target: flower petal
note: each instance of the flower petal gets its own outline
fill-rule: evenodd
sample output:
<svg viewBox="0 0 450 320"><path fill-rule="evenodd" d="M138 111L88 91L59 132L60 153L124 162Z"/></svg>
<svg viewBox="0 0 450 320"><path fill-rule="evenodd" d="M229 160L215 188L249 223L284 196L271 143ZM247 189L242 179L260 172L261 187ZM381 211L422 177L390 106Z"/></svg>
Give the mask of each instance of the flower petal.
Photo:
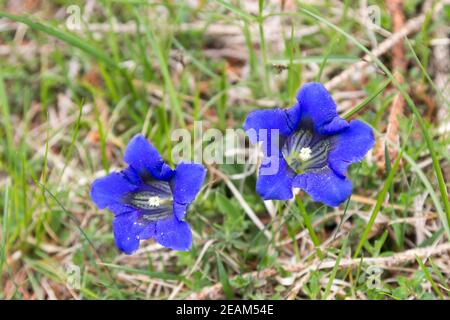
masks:
<svg viewBox="0 0 450 320"><path fill-rule="evenodd" d="M139 234L141 240L144 240L149 239L155 237L156 231L156 223L152 222L153 223L148 223Z"/></svg>
<svg viewBox="0 0 450 320"><path fill-rule="evenodd" d="M158 243L168 248L175 250L183 251L187 251L190 249L192 242L192 234L188 223L179 220L174 216L167 219L156 222L156 233L155 238Z"/></svg>
<svg viewBox="0 0 450 320"><path fill-rule="evenodd" d="M281 109L277 108L278 109L262 110L256 110L249 113L244 123L243 127L245 131L251 130L255 130L256 135L249 136L251 143L255 144L260 141L264 141L266 134L260 134L260 130L264 129L269 130L274 129L278 129L280 134L286 136L290 134L293 130L290 125L287 115L286 110Z"/></svg>
<svg viewBox="0 0 450 320"><path fill-rule="evenodd" d="M283 157L272 157L264 159L259 171L259 174L256 186L256 190L264 200L287 200L293 198L292 189L292 184L295 174L289 167Z"/></svg>
<svg viewBox="0 0 450 320"><path fill-rule="evenodd" d="M114 218L113 223L114 236L117 247L126 254L130 254L138 249L140 240L147 239L155 235L155 231L156 223L152 222L147 222L141 218L140 220L141 215L136 211L128 213L119 215Z"/></svg>
<svg viewBox="0 0 450 320"><path fill-rule="evenodd" d="M115 216L132 212L136 210L135 208L127 204L117 203L113 204L111 204L107 206L108 210L109 210L114 213Z"/></svg>
<svg viewBox="0 0 450 320"><path fill-rule="evenodd" d="M343 131L334 137L333 148L330 152L328 158L329 166L339 175L344 176L350 164L361 161L369 150L373 147L375 140L372 129L366 124L358 120L355 120L350 122L349 128Z"/></svg>
<svg viewBox="0 0 450 320"><path fill-rule="evenodd" d="M181 204L177 202L174 202L173 205L173 212L177 219L181 221L183 220L186 215L188 207L188 204Z"/></svg>
<svg viewBox="0 0 450 320"><path fill-rule="evenodd" d="M172 182L172 188L174 199L174 201L180 204L188 204L192 202L195 198L201 187L205 177L206 171L203 165L194 163L181 162L177 165L174 176Z"/></svg>
<svg viewBox="0 0 450 320"><path fill-rule="evenodd" d="M131 183L124 172L115 172L103 177L95 180L92 185L90 193L91 198L98 207L98 208L103 209L109 206L119 209L120 201L123 196L127 193L131 192L137 189L137 186Z"/></svg>
<svg viewBox="0 0 450 320"><path fill-rule="evenodd" d="M352 190L352 184L350 180L340 177L333 172L330 168L326 167L319 171L315 172L304 173L296 176L293 182L294 187L302 189L311 196L314 201L323 203L330 206L337 206L350 197Z"/></svg>
<svg viewBox="0 0 450 320"><path fill-rule="evenodd" d="M298 107L292 109L291 113L297 113L301 113L301 119L311 119L314 125L314 129L321 134L334 134L348 127L348 123L337 115L336 108L336 104L324 86L320 83L307 83L302 86L297 94Z"/></svg>
<svg viewBox="0 0 450 320"><path fill-rule="evenodd" d="M166 164L157 150L153 145L149 143L145 137L141 134L137 134L131 139L126 148L123 160L140 173L144 170L148 170L156 179L167 180L171 178L173 174L173 170Z"/></svg>
<svg viewBox="0 0 450 320"><path fill-rule="evenodd" d="M252 144L257 144L258 142L262 142L262 150L265 155L269 157L273 155L280 156L280 137L287 136L292 133L295 127L288 116L288 110L278 109L272 109L270 110L256 110L251 112L247 117L244 123L243 127Z"/></svg>

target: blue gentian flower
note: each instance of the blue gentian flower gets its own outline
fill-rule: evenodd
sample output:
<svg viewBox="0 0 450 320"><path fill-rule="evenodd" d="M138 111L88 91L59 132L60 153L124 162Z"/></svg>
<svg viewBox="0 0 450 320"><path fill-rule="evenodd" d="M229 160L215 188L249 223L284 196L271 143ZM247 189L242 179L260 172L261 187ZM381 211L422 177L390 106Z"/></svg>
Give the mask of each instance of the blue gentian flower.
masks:
<svg viewBox="0 0 450 320"><path fill-rule="evenodd" d="M138 134L132 138L125 150L124 161L130 166L121 172L115 172L94 181L91 190L91 197L95 204L101 209L107 208L115 214L113 222L114 237L117 247L128 255L138 249L140 240L154 238L159 244L175 250L186 251L190 248L192 241L192 234L188 223L184 219L189 205L194 199L199 191L205 177L206 169L199 164L180 162L173 171L164 161L156 149L147 141L143 135Z"/></svg>
<svg viewBox="0 0 450 320"><path fill-rule="evenodd" d="M331 206L337 206L350 197L352 190L352 183L346 176L346 171L350 164L361 161L369 150L373 147L375 141L372 129L363 122L356 120L348 122L338 116L335 103L325 87L319 83L307 83L302 86L296 95L297 102L289 109L256 110L250 113L245 120L244 128L253 144L261 142L263 146L264 158L259 174L256 187L257 192L266 200L287 200L293 198L292 187L302 189L311 196L313 200ZM272 165L275 161L278 169L270 174L264 174L263 170ZM277 139L272 138L277 132Z"/></svg>

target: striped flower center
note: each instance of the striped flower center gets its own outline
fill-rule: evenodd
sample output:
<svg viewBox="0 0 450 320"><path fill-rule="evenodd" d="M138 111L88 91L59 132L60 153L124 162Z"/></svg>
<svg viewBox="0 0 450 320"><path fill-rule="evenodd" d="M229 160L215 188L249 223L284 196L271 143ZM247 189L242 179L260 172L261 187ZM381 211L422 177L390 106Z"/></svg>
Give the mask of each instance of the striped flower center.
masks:
<svg viewBox="0 0 450 320"><path fill-rule="evenodd" d="M168 182L151 179L145 179L144 184L138 191L129 193L124 197L124 202L136 208L142 214L141 219L148 221L158 221L167 218L173 214L173 195L170 186Z"/></svg>
<svg viewBox="0 0 450 320"><path fill-rule="evenodd" d="M289 166L298 173L309 172L322 169L327 165L328 154L331 148L331 138L329 137L313 133L311 130L300 129L288 138L283 145L281 150Z"/></svg>

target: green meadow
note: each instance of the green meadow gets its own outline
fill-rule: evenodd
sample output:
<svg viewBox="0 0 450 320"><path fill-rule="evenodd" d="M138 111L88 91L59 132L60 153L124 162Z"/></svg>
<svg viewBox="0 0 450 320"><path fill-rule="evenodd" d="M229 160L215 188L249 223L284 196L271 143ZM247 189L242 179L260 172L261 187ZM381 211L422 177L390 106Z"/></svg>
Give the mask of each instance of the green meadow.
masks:
<svg viewBox="0 0 450 320"><path fill-rule="evenodd" d="M1 0L0 5L0 299L396 299L448 299L450 295L450 208L448 192L450 181L450 61L449 30L450 8L448 1L396 0L397 8L387 1L287 0L186 0L72 0ZM140 249L130 256L118 251L114 241L111 211L98 209L89 196L93 180L126 167L122 157L128 141L137 133L143 134L159 151L168 164L175 166L173 133L177 128L192 134L191 157L197 156L217 141L195 137L196 124L219 133L241 128L248 113L258 109L287 108L293 105L300 85L313 81L323 83L337 104L338 113L346 120L359 119L372 127L377 142L361 163L351 165L346 176L353 182L352 197L336 208L315 202L304 191L296 190L295 201L263 200L255 189L259 163L204 163L208 174L185 219L192 228L193 244L187 253L166 249L151 239L140 242ZM232 156L246 151L250 144L241 134L242 147L230 151Z"/></svg>

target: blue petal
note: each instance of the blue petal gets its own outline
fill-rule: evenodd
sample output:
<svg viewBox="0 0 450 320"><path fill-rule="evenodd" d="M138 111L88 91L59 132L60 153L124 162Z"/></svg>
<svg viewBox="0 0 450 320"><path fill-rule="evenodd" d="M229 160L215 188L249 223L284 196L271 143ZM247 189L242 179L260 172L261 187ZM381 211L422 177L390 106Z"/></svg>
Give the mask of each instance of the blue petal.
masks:
<svg viewBox="0 0 450 320"><path fill-rule="evenodd" d="M302 189L311 196L314 201L323 203L330 206L337 206L350 197L352 190L352 185L350 180L340 177L333 172L330 168L327 167L317 172L304 173L295 177L293 184L294 187Z"/></svg>
<svg viewBox="0 0 450 320"><path fill-rule="evenodd" d="M137 134L131 139L126 148L124 156L124 161L139 172L147 170L157 179L168 180L172 177L173 171L164 161L155 147L149 143L143 135Z"/></svg>
<svg viewBox="0 0 450 320"><path fill-rule="evenodd" d="M133 167L130 166L120 172L124 175L124 176L130 183L135 185L140 186L143 184L143 180L141 176L139 174Z"/></svg>
<svg viewBox="0 0 450 320"><path fill-rule="evenodd" d="M103 177L95 180L92 185L90 195L95 204L101 209L111 206L119 210L120 203L121 199L126 193L131 192L137 189L137 186L132 183L123 172L115 172Z"/></svg>
<svg viewBox="0 0 450 320"><path fill-rule="evenodd" d="M155 235L155 231L156 223L152 222L147 222L141 218L140 220L141 215L136 211L128 213L119 215L114 218L113 223L114 236L117 247L126 254L130 254L138 249L140 240L147 239Z"/></svg>
<svg viewBox="0 0 450 320"><path fill-rule="evenodd" d="M173 205L173 211L178 220L182 221L184 218L187 212L188 206L187 204L181 204L177 202L174 202Z"/></svg>
<svg viewBox="0 0 450 320"><path fill-rule="evenodd" d="M284 158L270 157L272 158L265 158L260 168L256 188L257 191L264 200L287 200L293 198L292 189L292 184L295 174L288 166Z"/></svg>
<svg viewBox="0 0 450 320"><path fill-rule="evenodd" d="M288 136L293 132L296 126L292 122L288 114L288 110L278 109L274 109L270 110L256 110L251 112L247 117L244 123L243 127L251 143L255 144L258 142L262 142L262 151L267 156L280 155L280 148L279 144L280 140L280 136Z"/></svg>
<svg viewBox="0 0 450 320"><path fill-rule="evenodd" d="M172 184L172 188L174 199L174 201L180 204L188 204L192 202L195 198L201 187L206 174L206 171L203 165L199 164L182 162L177 165L173 179Z"/></svg>
<svg viewBox="0 0 450 320"><path fill-rule="evenodd" d="M348 123L337 115L336 109L336 105L332 98L324 86L320 83L308 83L303 85L297 94L297 98L299 105L292 110L291 113L301 114L302 119L311 119L314 125L314 129L321 134L334 134L348 127Z"/></svg>
<svg viewBox="0 0 450 320"><path fill-rule="evenodd" d="M114 204L112 204L108 205L108 209L112 212L117 216L123 214L132 212L136 210L137 209L127 204L117 203Z"/></svg>
<svg viewBox="0 0 450 320"><path fill-rule="evenodd" d="M349 128L336 135L333 142L334 144L333 148L330 152L328 158L329 166L339 175L344 176L350 164L361 161L369 150L373 147L375 140L372 129L366 124L358 120L355 120L350 122Z"/></svg>
<svg viewBox="0 0 450 320"><path fill-rule="evenodd" d="M192 236L190 228L188 223L179 220L173 216L167 219L156 222L156 233L155 238L158 243L168 248L175 250L184 251L188 251L191 246L192 242Z"/></svg>
<svg viewBox="0 0 450 320"><path fill-rule="evenodd" d="M266 135L259 131L263 129L269 130L274 129L278 129L280 134L286 136L292 133L293 129L290 124L287 114L286 110L281 109L277 109L265 110L256 110L249 113L244 123L243 127L245 131L251 130L255 130L255 135L249 136L251 143L255 144L266 139Z"/></svg>
<svg viewBox="0 0 450 320"><path fill-rule="evenodd" d="M288 109L286 110L288 121L289 124L292 129L293 127L292 133L297 130L300 123L302 114L301 114L300 110L301 110L300 106L298 102L295 103L295 104Z"/></svg>
<svg viewBox="0 0 450 320"><path fill-rule="evenodd" d="M153 223L148 223L139 234L141 240L144 240L149 239L155 237L156 231L156 223L152 222Z"/></svg>

